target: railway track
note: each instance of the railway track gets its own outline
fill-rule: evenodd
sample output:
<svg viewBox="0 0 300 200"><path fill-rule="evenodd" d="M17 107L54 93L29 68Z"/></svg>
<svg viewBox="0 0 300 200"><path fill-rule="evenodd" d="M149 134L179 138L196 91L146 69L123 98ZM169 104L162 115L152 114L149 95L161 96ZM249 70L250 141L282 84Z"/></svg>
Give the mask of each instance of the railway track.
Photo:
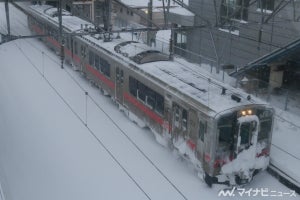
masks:
<svg viewBox="0 0 300 200"><path fill-rule="evenodd" d="M270 163L269 167L267 169L268 172L273 176L280 182L289 188L295 191L299 194L300 194L300 182L292 177L290 176L279 168L274 165L275 164Z"/></svg>

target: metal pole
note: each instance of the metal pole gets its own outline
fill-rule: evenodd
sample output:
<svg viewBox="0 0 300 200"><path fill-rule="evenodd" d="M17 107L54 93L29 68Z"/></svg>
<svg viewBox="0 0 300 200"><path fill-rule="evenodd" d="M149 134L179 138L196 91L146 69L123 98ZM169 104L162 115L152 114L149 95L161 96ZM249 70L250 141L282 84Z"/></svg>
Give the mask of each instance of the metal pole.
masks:
<svg viewBox="0 0 300 200"><path fill-rule="evenodd" d="M42 74L44 78L44 52L42 50Z"/></svg>
<svg viewBox="0 0 300 200"><path fill-rule="evenodd" d="M224 66L222 66L222 82L224 82L224 78L225 74L224 70Z"/></svg>
<svg viewBox="0 0 300 200"><path fill-rule="evenodd" d="M287 111L288 107L288 100L289 92L287 89L285 102L285 106L284 110Z"/></svg>
<svg viewBox="0 0 300 200"><path fill-rule="evenodd" d="M5 1L5 6L6 16L7 26L8 40L9 40L11 35L10 26L9 11L9 9L8 0Z"/></svg>
<svg viewBox="0 0 300 200"><path fill-rule="evenodd" d="M162 0L163 8L164 22L164 26L166 29L167 25L167 18L166 13L165 2L166 1Z"/></svg>
<svg viewBox="0 0 300 200"><path fill-rule="evenodd" d="M85 104L85 112L86 110L85 117L85 126L87 126L87 121L88 115L87 117L88 113L88 93L89 92L85 91L85 98L86 96L85 101L86 99Z"/></svg>
<svg viewBox="0 0 300 200"><path fill-rule="evenodd" d="M212 41L213 47L216 57L217 61L216 72L218 75L220 71L220 60L217 49L215 43L215 42L212 31L210 29L210 36Z"/></svg>
<svg viewBox="0 0 300 200"><path fill-rule="evenodd" d="M172 22L171 27L171 37L169 43L169 50L170 54L169 55L169 59L172 60L174 59L174 41L175 35L173 27L175 26Z"/></svg>
<svg viewBox="0 0 300 200"><path fill-rule="evenodd" d="M148 7L148 21L149 19L148 23L148 27L152 28L150 27L152 27L152 22L151 24L152 20L152 15L153 1L151 0L149 0ZM151 35L151 31L148 31L147 34L147 45L149 45L150 47L151 43L150 37Z"/></svg>
<svg viewBox="0 0 300 200"><path fill-rule="evenodd" d="M61 45L61 53L60 51L61 59L61 69L65 68L64 67L63 65L64 59L64 40L62 34L62 0L59 0L58 5L58 10L59 16L58 14L59 26L59 38Z"/></svg>

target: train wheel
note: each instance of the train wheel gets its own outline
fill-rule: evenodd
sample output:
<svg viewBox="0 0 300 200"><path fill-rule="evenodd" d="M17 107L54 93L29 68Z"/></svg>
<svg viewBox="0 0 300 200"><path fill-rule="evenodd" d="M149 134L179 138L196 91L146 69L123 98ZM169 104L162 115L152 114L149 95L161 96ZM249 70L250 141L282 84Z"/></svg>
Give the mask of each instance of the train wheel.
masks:
<svg viewBox="0 0 300 200"><path fill-rule="evenodd" d="M212 177L210 176L205 172L204 179L204 180L209 187L211 188L213 183Z"/></svg>

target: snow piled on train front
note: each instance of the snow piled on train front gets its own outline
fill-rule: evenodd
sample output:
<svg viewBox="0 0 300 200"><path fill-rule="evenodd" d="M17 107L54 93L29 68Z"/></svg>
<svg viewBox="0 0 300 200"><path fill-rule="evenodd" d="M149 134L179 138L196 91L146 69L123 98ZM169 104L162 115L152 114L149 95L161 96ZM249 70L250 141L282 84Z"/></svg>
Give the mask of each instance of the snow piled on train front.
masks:
<svg viewBox="0 0 300 200"><path fill-rule="evenodd" d="M234 160L228 162L222 166L221 170L221 174L223 174L219 177L220 179L222 175L224 175L228 178L229 178L231 184L235 184L235 175L238 175L244 179L246 179L251 180L253 175L254 170L258 169L259 170L264 170L267 168L270 159L269 156L258 156L262 151L264 149L268 146L265 142L257 142L257 139L259 128L255 128L257 129L253 131L253 135L251 143L252 145L247 149L242 150L242 152L238 153L237 156ZM257 116L255 115L251 115L253 116L245 116L241 117L238 119L239 123L254 121L258 124L259 124L259 120ZM241 141L241 137L239 135L238 142L238 147Z"/></svg>

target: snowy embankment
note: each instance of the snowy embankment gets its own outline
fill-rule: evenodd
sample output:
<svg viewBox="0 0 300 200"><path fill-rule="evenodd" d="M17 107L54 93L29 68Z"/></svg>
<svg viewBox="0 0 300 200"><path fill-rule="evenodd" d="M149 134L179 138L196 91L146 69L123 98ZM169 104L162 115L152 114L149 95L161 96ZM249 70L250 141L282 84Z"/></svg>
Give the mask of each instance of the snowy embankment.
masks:
<svg viewBox="0 0 300 200"><path fill-rule="evenodd" d="M168 149L159 145L152 134L148 129L142 129L129 121L124 114L119 111L109 98L101 95L99 89L92 86L77 72L72 71L71 67L66 65L64 70L60 69L59 58L39 41L32 39L13 42L0 46L0 159L0 179L4 196L8 199L20 200L87 199L154 199L219 199L217 185L210 189L197 177L193 168ZM265 172L256 177L246 188L267 188L278 191L290 191ZM15 15L18 11L12 9L14 14L12 20L16 23L12 29L19 32L25 25L17 21L23 20L26 25L25 16ZM87 99L87 128L84 124L86 117L86 101L85 90L90 95ZM253 199L257 197L243 195L243 199ZM241 199L238 195L232 199ZM276 199L285 199L285 197L276 197ZM5 19L1 13L1 20ZM45 52L44 57L41 51Z"/></svg>

